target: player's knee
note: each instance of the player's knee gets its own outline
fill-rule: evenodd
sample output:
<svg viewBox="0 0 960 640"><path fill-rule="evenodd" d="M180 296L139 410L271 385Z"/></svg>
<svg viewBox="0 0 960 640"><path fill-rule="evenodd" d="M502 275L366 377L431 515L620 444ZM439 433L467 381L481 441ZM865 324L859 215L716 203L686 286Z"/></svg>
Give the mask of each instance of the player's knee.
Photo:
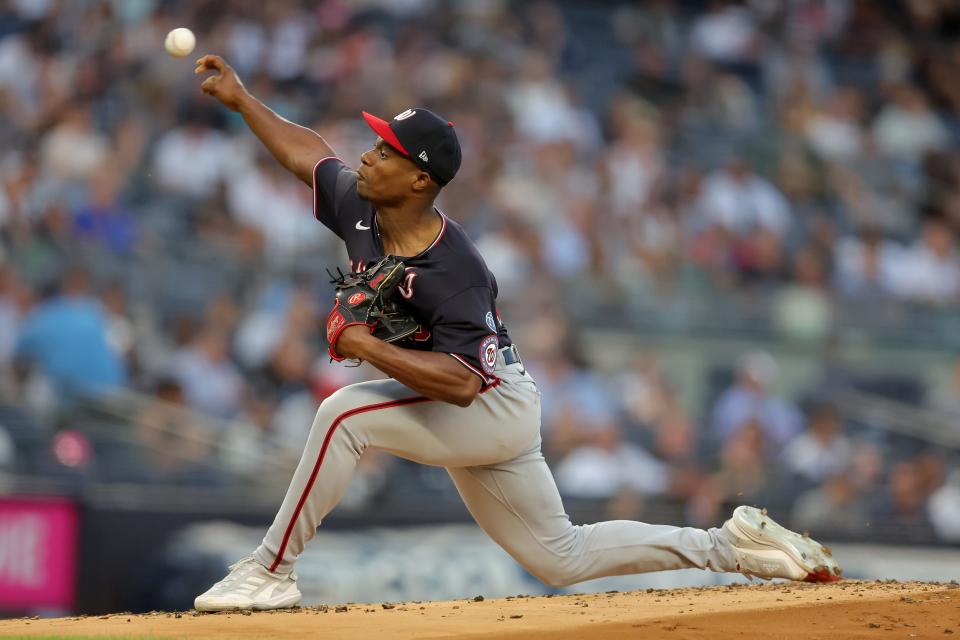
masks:
<svg viewBox="0 0 960 640"><path fill-rule="evenodd" d="M574 573L569 568L565 567L560 564L556 564L549 567L545 567L535 574L544 584L554 588L561 588L574 584L579 581Z"/></svg>
<svg viewBox="0 0 960 640"><path fill-rule="evenodd" d="M311 433L319 433L320 438L333 426L343 421L345 415L354 407L350 405L348 397L341 393L342 389L324 399L320 405L315 416L311 429Z"/></svg>
<svg viewBox="0 0 960 640"><path fill-rule="evenodd" d="M331 446L339 446L343 443L356 450L359 455L365 447L364 439L354 432L346 423L346 419L357 405L348 395L339 390L325 399L318 409L311 430L310 438L319 442L329 440Z"/></svg>
<svg viewBox="0 0 960 640"><path fill-rule="evenodd" d="M321 402L317 414L317 423L320 424L326 423L328 426L335 421L343 419L344 415L357 407L358 403L353 395L349 393L348 389L344 387L331 394Z"/></svg>
<svg viewBox="0 0 960 640"><path fill-rule="evenodd" d="M582 532L580 528L571 526L564 534L543 540L550 551L550 554L542 554L530 568L532 573L547 585L557 588L571 585L583 580L584 570L584 556L579 552Z"/></svg>

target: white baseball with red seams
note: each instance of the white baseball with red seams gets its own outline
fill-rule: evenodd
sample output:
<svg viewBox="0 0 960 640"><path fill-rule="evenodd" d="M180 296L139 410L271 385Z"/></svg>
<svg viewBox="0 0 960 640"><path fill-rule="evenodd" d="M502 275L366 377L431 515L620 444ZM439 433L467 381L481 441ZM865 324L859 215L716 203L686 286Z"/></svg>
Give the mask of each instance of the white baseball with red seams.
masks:
<svg viewBox="0 0 960 640"><path fill-rule="evenodd" d="M196 44L196 38L193 32L188 28L180 27L172 30L167 34L164 43L165 48L169 54L175 57L182 57L188 55L193 51Z"/></svg>

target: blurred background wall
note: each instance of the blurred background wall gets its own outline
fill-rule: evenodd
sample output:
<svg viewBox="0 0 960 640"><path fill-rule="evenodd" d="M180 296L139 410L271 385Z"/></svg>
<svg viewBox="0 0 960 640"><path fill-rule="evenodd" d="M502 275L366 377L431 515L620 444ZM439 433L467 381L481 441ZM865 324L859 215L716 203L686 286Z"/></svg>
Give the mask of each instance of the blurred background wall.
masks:
<svg viewBox="0 0 960 640"><path fill-rule="evenodd" d="M236 117L200 95L191 60L167 57L160 44L169 28L187 25L199 35L198 51L224 54L254 94L284 116L318 129L349 163L373 143L359 111L388 116L422 104L454 120L466 154L462 171L440 198L443 209L467 228L499 281L501 313L542 390L545 450L575 522L609 517L716 527L735 503L766 505L779 520L828 541L846 542L855 575L883 577L883 566L860 560L912 545L921 577L938 578L960 544L960 253L960 5L949 0L555 1L295 0L0 0L0 612L63 612L188 607L194 595L255 543L274 515L319 401L341 386L380 374L328 364L320 324L332 297L324 268L347 265L338 241L311 218L311 192L275 164ZM344 502L325 524L342 536L328 548L391 549L370 526L406 541L402 527L470 522L445 473L368 452ZM446 566L489 568L391 592L406 573L387 560L372 566L360 588L317 571L307 587L315 599L468 596L474 584L496 592L538 588L494 548L472 566L462 556L484 547L467 529L440 529L432 540ZM658 586L720 579L700 572L689 578L654 577ZM305 557L331 558L319 540Z"/></svg>

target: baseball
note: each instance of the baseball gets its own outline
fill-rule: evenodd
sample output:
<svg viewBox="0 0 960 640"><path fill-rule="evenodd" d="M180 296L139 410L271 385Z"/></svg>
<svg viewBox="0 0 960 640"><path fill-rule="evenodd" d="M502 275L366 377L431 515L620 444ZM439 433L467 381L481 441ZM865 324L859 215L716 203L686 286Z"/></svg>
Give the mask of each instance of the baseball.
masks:
<svg viewBox="0 0 960 640"><path fill-rule="evenodd" d="M182 57L191 53L195 47L196 41L194 33L188 28L180 27L172 30L168 33L165 39L164 45L168 53L175 57Z"/></svg>

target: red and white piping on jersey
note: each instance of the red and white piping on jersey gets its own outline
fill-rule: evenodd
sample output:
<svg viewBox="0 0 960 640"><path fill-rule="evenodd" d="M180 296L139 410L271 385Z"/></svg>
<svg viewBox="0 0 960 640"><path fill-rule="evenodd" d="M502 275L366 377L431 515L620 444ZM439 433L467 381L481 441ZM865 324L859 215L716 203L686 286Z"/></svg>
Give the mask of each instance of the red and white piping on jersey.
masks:
<svg viewBox="0 0 960 640"><path fill-rule="evenodd" d="M499 384L500 379L495 376L488 376L483 372L474 367L462 357L456 354L447 353L452 357L473 373L480 377L484 385L494 385L494 383Z"/></svg>
<svg viewBox="0 0 960 640"><path fill-rule="evenodd" d="M313 213L315 219L319 220L317 208L316 172L320 164L328 160L334 159L343 162L338 156L328 156L319 160L314 166L312 173L312 186L314 195L313 200Z"/></svg>
<svg viewBox="0 0 960 640"><path fill-rule="evenodd" d="M433 242L427 248L422 251L417 255L422 255L424 254L436 246L440 241L446 229L447 225L447 217L440 209L435 207L436 210L441 216L442 223L441 228L437 236Z"/></svg>
<svg viewBox="0 0 960 640"><path fill-rule="evenodd" d="M412 397L360 406L346 411L338 415L328 428L316 461L310 476L303 490L289 522L275 557L269 568L271 572L276 570L282 559L297 521L315 483L330 443L336 430L347 418L364 413L379 410L429 402L434 400L425 396ZM483 393L500 385L500 379L497 380L481 389L479 393Z"/></svg>
<svg viewBox="0 0 960 640"><path fill-rule="evenodd" d="M441 228L433 242L428 247L424 249L415 256L413 258L419 257L425 254L433 248L439 243L445 232L447 227L447 217L439 208L435 207L434 208L441 217ZM376 215L374 215L372 224L376 224ZM376 232L379 236L379 231Z"/></svg>

